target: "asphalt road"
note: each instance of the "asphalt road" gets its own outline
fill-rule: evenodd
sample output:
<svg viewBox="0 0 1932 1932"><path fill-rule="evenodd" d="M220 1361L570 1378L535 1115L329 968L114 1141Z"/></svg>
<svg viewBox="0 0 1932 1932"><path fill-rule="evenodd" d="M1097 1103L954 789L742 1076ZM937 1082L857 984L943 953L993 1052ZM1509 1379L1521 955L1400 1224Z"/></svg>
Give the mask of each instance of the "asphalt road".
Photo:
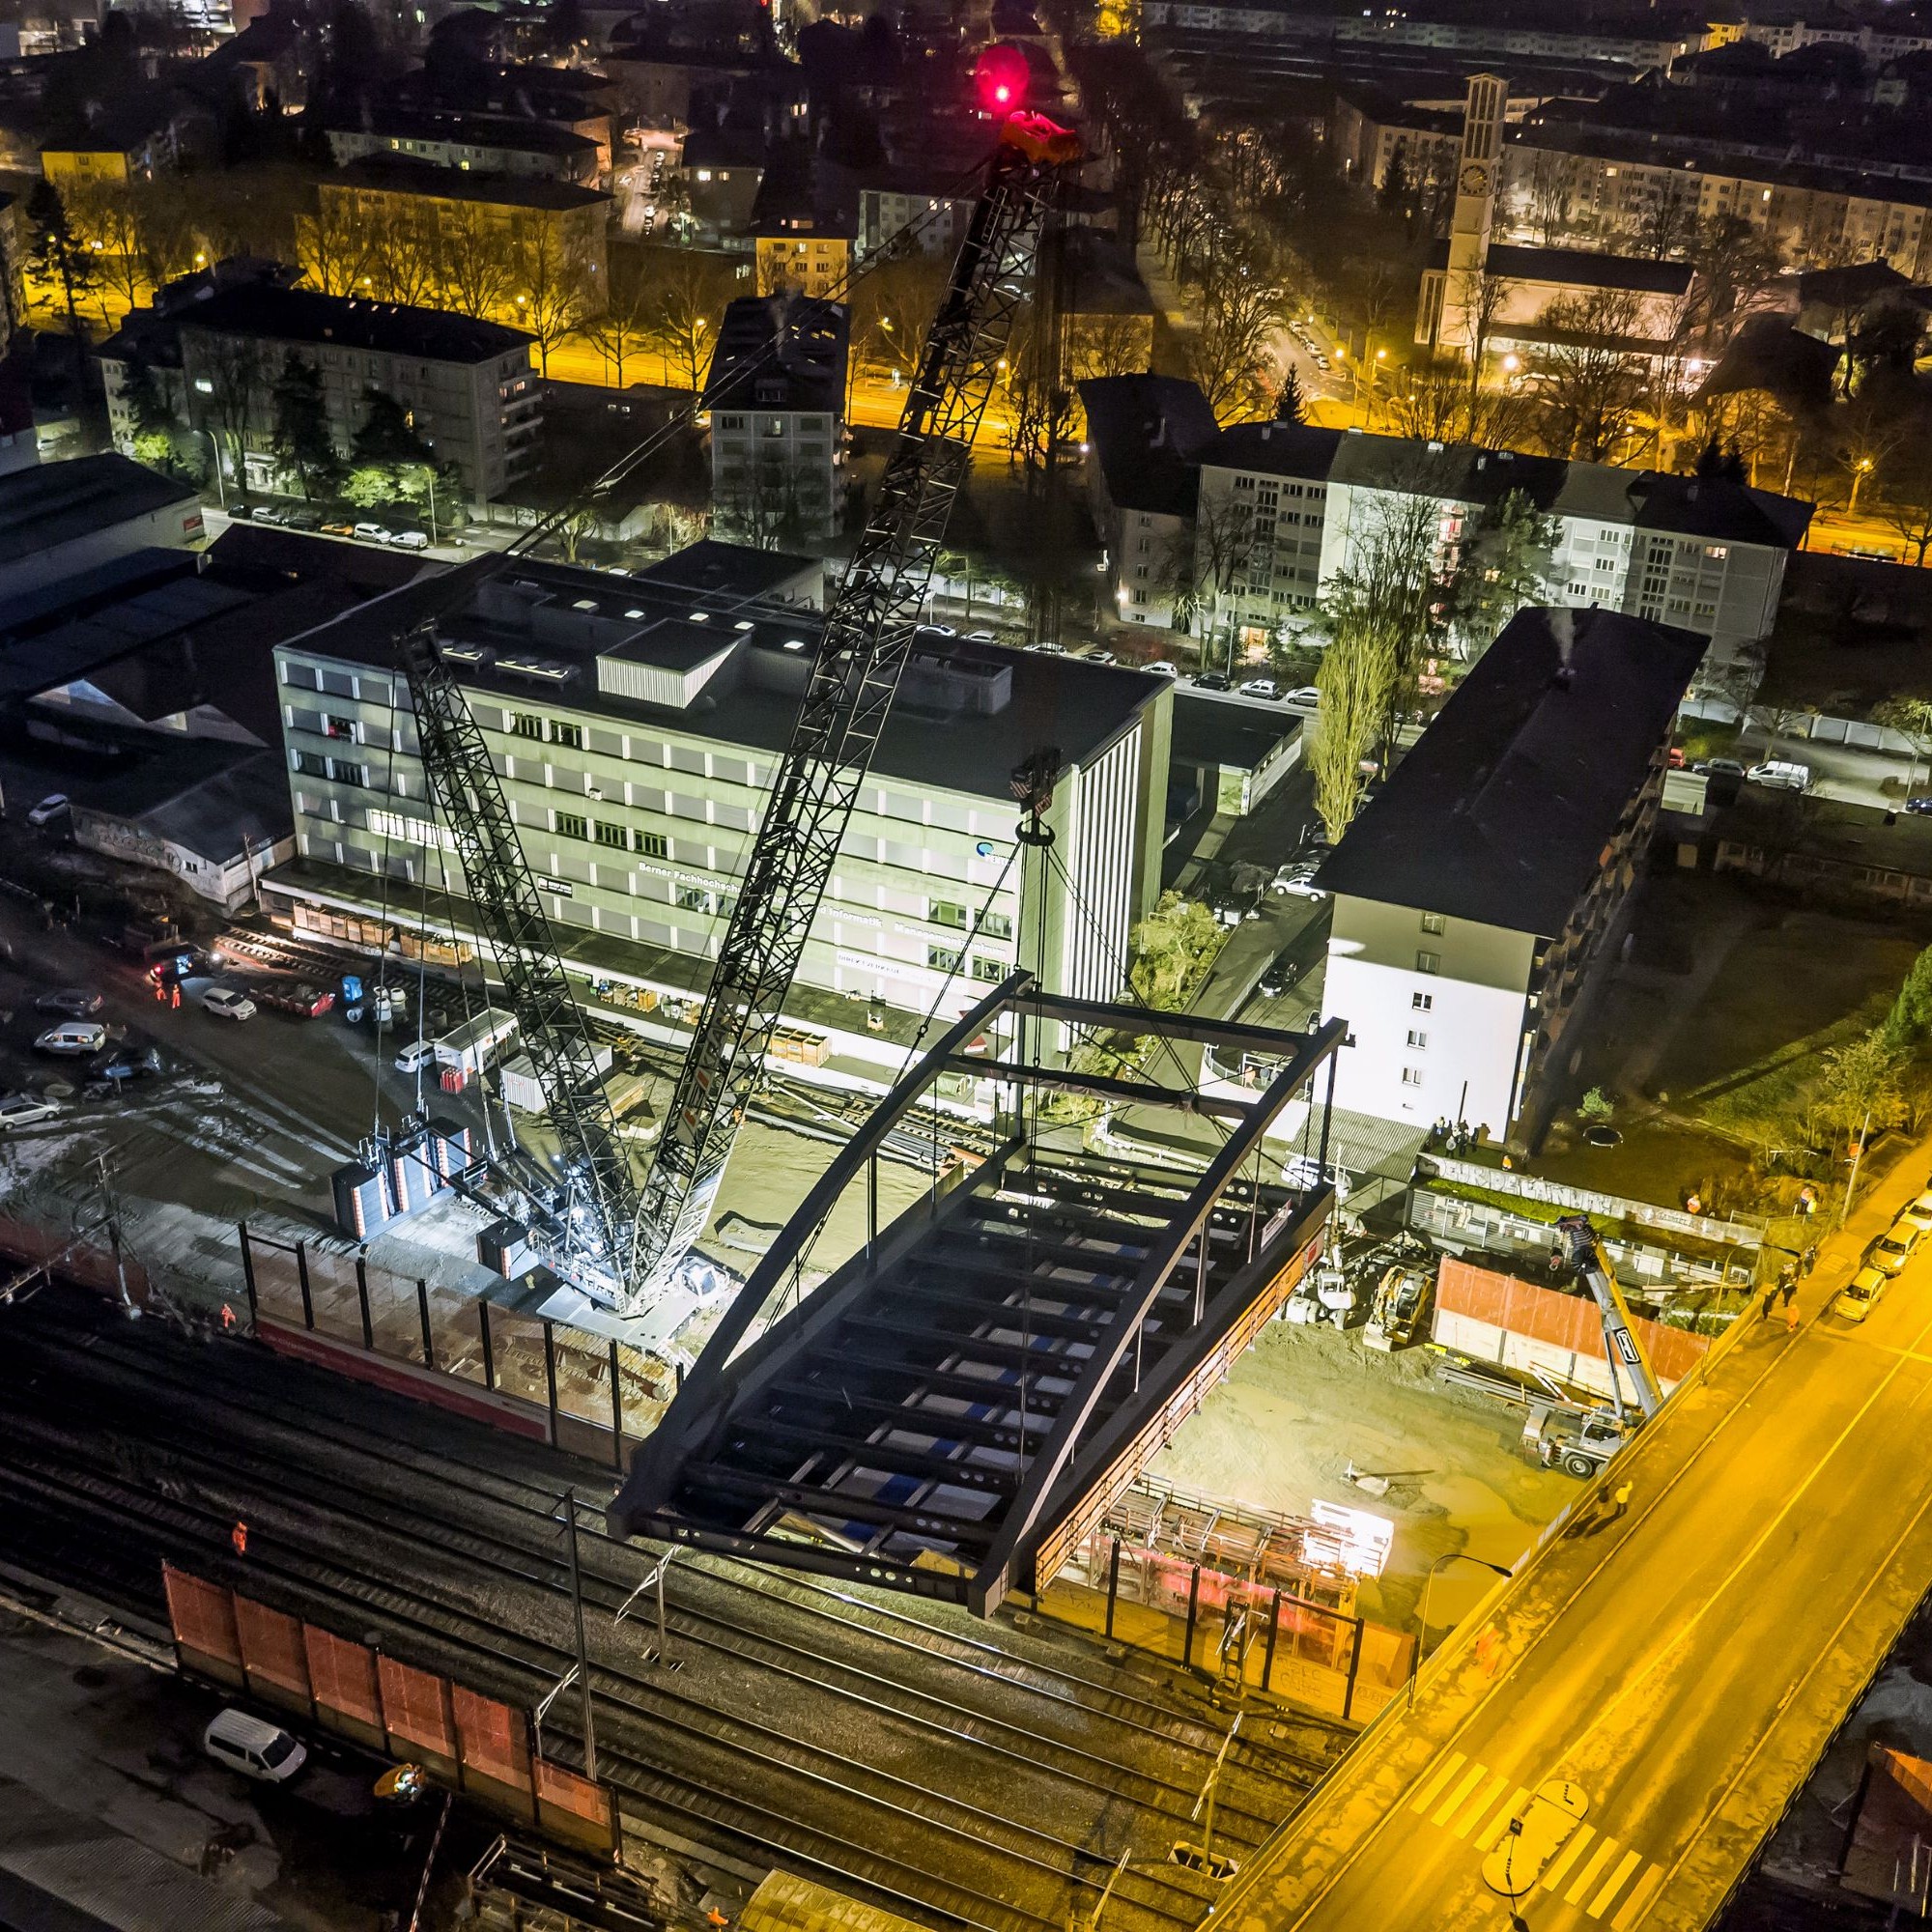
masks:
<svg viewBox="0 0 1932 1932"><path fill-rule="evenodd" d="M1850 1270L1849 1243L1821 1266L1796 1336L1779 1320L1755 1325L1614 1467L1634 1492L1620 1520L1593 1493L1489 1608L1468 1620L1423 1679L1412 1714L1396 1713L1232 1889L1215 1914L1219 1923L1287 1928L1508 1928L1512 1902L1484 1882L1483 1862L1541 1786L1568 1779L1588 1802L1581 1824L1538 1879L1525 1872L1518 1910L1534 1932L1601 1925L1624 1932L1707 1924L1932 1578L1932 1492L1919 1473L1932 1389L1932 1249L1914 1261L1861 1327L1820 1306ZM1883 1197L1892 1206L1924 1172L1921 1153Z"/></svg>

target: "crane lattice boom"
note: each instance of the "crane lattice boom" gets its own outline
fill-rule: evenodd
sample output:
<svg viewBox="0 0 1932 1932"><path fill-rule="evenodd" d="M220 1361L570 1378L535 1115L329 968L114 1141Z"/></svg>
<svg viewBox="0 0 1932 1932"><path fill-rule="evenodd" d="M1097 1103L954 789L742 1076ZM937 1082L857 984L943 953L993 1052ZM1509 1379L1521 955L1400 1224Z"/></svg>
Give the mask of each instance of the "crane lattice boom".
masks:
<svg viewBox="0 0 1932 1932"><path fill-rule="evenodd" d="M1035 116L1015 116L1005 130L911 387L876 503L834 600L791 740L780 764L636 1218L632 1293L641 1299L679 1264L702 1231L740 1122L762 1078L763 1061L905 665L948 521L1031 268L1050 186L1080 152L1074 136Z"/></svg>

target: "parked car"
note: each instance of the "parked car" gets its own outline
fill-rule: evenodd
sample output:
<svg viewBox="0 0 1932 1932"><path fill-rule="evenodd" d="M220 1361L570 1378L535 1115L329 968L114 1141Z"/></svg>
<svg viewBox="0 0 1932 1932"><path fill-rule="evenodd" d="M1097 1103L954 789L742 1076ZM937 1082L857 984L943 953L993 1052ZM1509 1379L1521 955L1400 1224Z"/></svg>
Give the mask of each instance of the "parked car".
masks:
<svg viewBox="0 0 1932 1932"><path fill-rule="evenodd" d="M106 1048L90 1060L87 1069L89 1079L120 1083L159 1076L165 1068L159 1049L153 1042L126 1040Z"/></svg>
<svg viewBox="0 0 1932 1932"><path fill-rule="evenodd" d="M390 534L386 540L391 547L417 552L426 551L430 546L430 539L426 533L416 530L404 530Z"/></svg>
<svg viewBox="0 0 1932 1932"><path fill-rule="evenodd" d="M1906 799L1903 806L1904 812L1914 815L1932 815L1932 795L1921 795Z"/></svg>
<svg viewBox="0 0 1932 1932"><path fill-rule="evenodd" d="M1292 705L1302 706L1313 708L1319 706L1320 695L1318 688L1312 685L1298 688L1286 694L1283 701Z"/></svg>
<svg viewBox="0 0 1932 1932"><path fill-rule="evenodd" d="M307 1758L306 1748L286 1731L231 1706L220 1711L204 1731L204 1748L211 1757L246 1776L270 1783L285 1783L301 1769Z"/></svg>
<svg viewBox="0 0 1932 1932"><path fill-rule="evenodd" d="M1139 668L1151 673L1177 679L1179 675L1179 668L1169 660L1154 660Z"/></svg>
<svg viewBox="0 0 1932 1932"><path fill-rule="evenodd" d="M1897 1275L1911 1259L1920 1237L1917 1230L1901 1222L1895 1222L1891 1228L1869 1243L1862 1257L1863 1264L1880 1269L1888 1275Z"/></svg>
<svg viewBox="0 0 1932 1932"><path fill-rule="evenodd" d="M1312 884L1325 855L1309 853L1286 863L1279 867L1268 889L1278 895L1303 896L1318 899L1327 896L1323 891Z"/></svg>
<svg viewBox="0 0 1932 1932"><path fill-rule="evenodd" d="M1223 673L1212 671L1204 671L1196 674L1191 681L1197 688L1216 692L1228 692L1231 688L1231 680Z"/></svg>
<svg viewBox="0 0 1932 1932"><path fill-rule="evenodd" d="M356 526L339 522L324 522L321 526L323 533L343 537L353 537L356 532Z"/></svg>
<svg viewBox="0 0 1932 1932"><path fill-rule="evenodd" d="M62 1110L57 1103L41 1095L28 1093L17 1093L0 1096L0 1131L41 1122L57 1117Z"/></svg>
<svg viewBox="0 0 1932 1932"><path fill-rule="evenodd" d="M286 512L276 505L255 505L248 514L252 521L271 526L280 526L286 523Z"/></svg>
<svg viewBox="0 0 1932 1932"><path fill-rule="evenodd" d="M1803 792L1808 788L1812 781L1811 769L1803 763L1786 760L1767 760L1752 767L1745 774L1747 781L1764 786Z"/></svg>
<svg viewBox="0 0 1932 1932"><path fill-rule="evenodd" d="M106 1043L106 1028L98 1021L84 1020L68 1020L39 1035L34 1043L36 1051L63 1057L78 1057L98 1053Z"/></svg>
<svg viewBox="0 0 1932 1932"><path fill-rule="evenodd" d="M1932 1188L1921 1193L1895 1217L1897 1221L1907 1223L1922 1236L1932 1230Z"/></svg>
<svg viewBox="0 0 1932 1932"><path fill-rule="evenodd" d="M1682 747L1673 745L1669 748L1667 755L1667 766L1673 770L1681 770L1686 768L1687 761L1686 754Z"/></svg>
<svg viewBox="0 0 1932 1932"><path fill-rule="evenodd" d="M986 630L978 630L966 634L968 641L989 643L997 641L995 634ZM1058 647L1041 644L1040 649L1058 649Z"/></svg>
<svg viewBox="0 0 1932 1932"><path fill-rule="evenodd" d="M279 980L255 987L253 996L258 1004L278 1011L303 1018L318 1017L333 1009L337 998L334 990L304 981Z"/></svg>
<svg viewBox="0 0 1932 1932"><path fill-rule="evenodd" d="M1835 1296L1833 1305L1835 1312L1847 1320L1856 1322L1862 1321L1882 1295L1890 1277L1881 1268L1867 1265L1860 1268L1851 1280Z"/></svg>
<svg viewBox="0 0 1932 1932"><path fill-rule="evenodd" d="M322 514L311 507L298 506L287 511L282 520L286 527L300 531L315 531L323 526Z"/></svg>
<svg viewBox="0 0 1932 1932"><path fill-rule="evenodd" d="M98 1012L103 1005L103 996L86 988L62 988L48 991L37 997L34 1004L36 1011L74 1018L87 1018Z"/></svg>
<svg viewBox="0 0 1932 1932"><path fill-rule="evenodd" d="M253 1000L244 993L233 988L217 986L209 989L201 996L204 1009L213 1016L242 1021L254 1017L258 1009Z"/></svg>
<svg viewBox="0 0 1932 1932"><path fill-rule="evenodd" d="M1746 769L1739 761L1719 756L1694 762L1691 768L1693 772L1713 777L1731 778L1742 781L1747 775Z"/></svg>
<svg viewBox="0 0 1932 1932"><path fill-rule="evenodd" d="M391 542L394 534L386 526L374 523L365 522L355 524L350 532L355 539L386 545Z"/></svg>
<svg viewBox="0 0 1932 1932"><path fill-rule="evenodd" d="M70 810L70 800L66 794L56 793L43 798L27 814L27 823L34 828L43 828Z"/></svg>
<svg viewBox="0 0 1932 1932"><path fill-rule="evenodd" d="M1252 698L1273 701L1279 697L1280 694L1273 678L1258 677L1244 681L1239 687L1240 695Z"/></svg>

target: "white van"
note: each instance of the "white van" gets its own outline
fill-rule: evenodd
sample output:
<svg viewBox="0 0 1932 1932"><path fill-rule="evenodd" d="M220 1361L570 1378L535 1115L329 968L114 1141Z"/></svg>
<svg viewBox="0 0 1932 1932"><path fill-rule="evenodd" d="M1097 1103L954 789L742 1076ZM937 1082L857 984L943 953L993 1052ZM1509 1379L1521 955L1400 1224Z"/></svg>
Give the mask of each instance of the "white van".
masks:
<svg viewBox="0 0 1932 1932"><path fill-rule="evenodd" d="M249 1777L271 1783L285 1783L300 1770L307 1757L306 1747L282 1729L230 1706L216 1715L204 1732L204 1748L211 1757Z"/></svg>
<svg viewBox="0 0 1932 1932"><path fill-rule="evenodd" d="M1746 775L1748 781L1765 786L1803 792L1809 788L1812 779L1811 769L1804 763L1786 760L1769 760L1750 768Z"/></svg>
<svg viewBox="0 0 1932 1932"><path fill-rule="evenodd" d="M414 1075L422 1066L435 1062L437 1055L436 1041L418 1038L404 1045L395 1058L394 1065L397 1070L407 1075Z"/></svg>

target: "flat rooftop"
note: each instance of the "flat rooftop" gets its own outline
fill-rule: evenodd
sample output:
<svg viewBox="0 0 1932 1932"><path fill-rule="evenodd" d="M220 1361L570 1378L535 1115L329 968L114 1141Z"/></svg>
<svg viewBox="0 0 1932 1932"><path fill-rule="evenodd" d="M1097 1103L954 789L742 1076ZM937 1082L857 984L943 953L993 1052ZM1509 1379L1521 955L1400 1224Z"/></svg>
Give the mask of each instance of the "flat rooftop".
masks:
<svg viewBox="0 0 1932 1932"><path fill-rule="evenodd" d="M174 505L200 507L195 488L162 476L128 458L110 452L21 469L0 476L0 565L24 558Z"/></svg>

